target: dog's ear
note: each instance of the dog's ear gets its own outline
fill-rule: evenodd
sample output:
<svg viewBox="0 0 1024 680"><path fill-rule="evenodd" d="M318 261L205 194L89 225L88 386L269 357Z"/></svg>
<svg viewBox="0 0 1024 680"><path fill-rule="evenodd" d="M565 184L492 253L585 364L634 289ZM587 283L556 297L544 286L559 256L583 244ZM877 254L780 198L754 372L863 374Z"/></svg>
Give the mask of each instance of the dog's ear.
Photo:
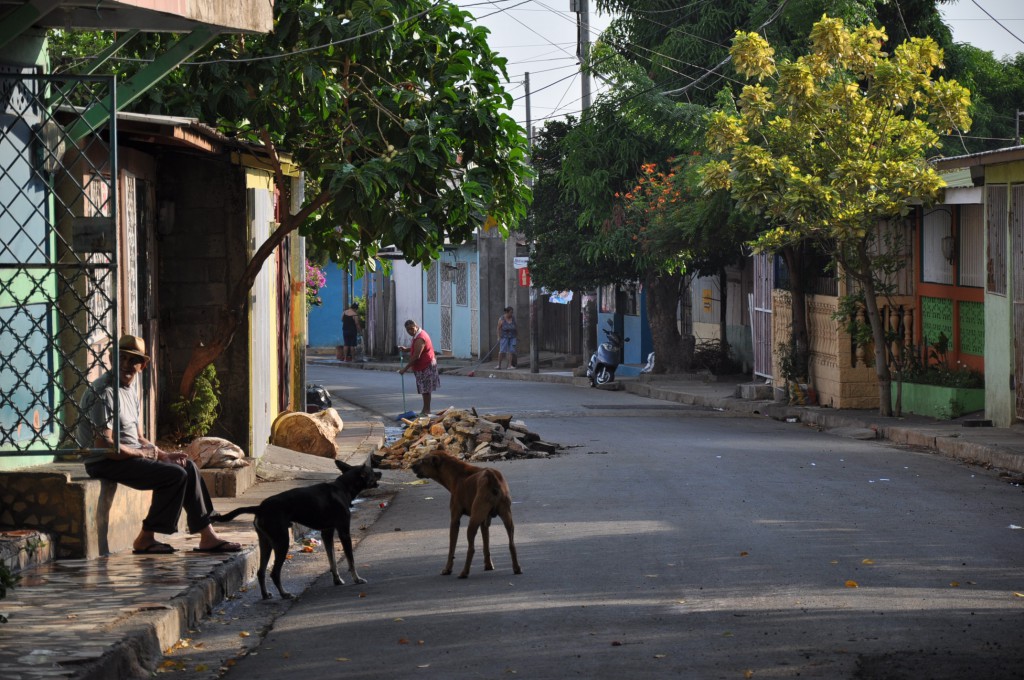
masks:
<svg viewBox="0 0 1024 680"><path fill-rule="evenodd" d="M364 464L364 466L368 471L372 471L373 467L373 456L371 455L366 457Z"/></svg>
<svg viewBox="0 0 1024 680"><path fill-rule="evenodd" d="M349 465L341 460L335 460L336 467L343 473L353 469L354 466Z"/></svg>

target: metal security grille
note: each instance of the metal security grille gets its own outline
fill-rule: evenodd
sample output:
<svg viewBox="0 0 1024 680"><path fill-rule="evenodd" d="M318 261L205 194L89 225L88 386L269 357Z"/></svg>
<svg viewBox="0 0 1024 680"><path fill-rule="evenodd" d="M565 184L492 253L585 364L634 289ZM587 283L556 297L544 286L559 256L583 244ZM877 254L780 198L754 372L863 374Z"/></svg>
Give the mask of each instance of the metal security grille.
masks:
<svg viewBox="0 0 1024 680"><path fill-rule="evenodd" d="M446 263L440 263L440 322L441 326L440 341L440 351L449 353L452 349L452 287L454 266Z"/></svg>
<svg viewBox="0 0 1024 680"><path fill-rule="evenodd" d="M0 68L0 456L42 456L83 451L95 442L77 442L76 433L81 416L76 405L108 366L116 327L118 293L116 151L115 83L111 77L46 76L29 69Z"/></svg>

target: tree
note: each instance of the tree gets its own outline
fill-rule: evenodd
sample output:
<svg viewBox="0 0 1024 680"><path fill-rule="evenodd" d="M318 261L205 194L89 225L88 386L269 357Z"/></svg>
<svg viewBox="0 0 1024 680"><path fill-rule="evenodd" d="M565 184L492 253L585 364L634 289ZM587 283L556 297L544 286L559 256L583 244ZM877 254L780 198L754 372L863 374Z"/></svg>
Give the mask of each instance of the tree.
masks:
<svg viewBox="0 0 1024 680"><path fill-rule="evenodd" d="M911 200L934 200L943 181L925 159L927 152L939 144L937 131L966 130L970 124L968 91L956 82L932 76L942 65L943 52L931 38L913 38L897 46L891 56L882 51L886 31L868 24L850 31L842 21L825 16L810 30L811 53L794 60L776 60L771 46L759 34L737 32L730 51L736 71L749 81L740 94L736 114L718 110L709 118L708 147L729 157L706 165L702 181L708 189L729 189L743 207L760 215L769 226L757 239L756 248L772 250L810 238L829 244L838 264L861 288L871 329L882 416L891 414L889 366L885 352L886 338L876 299L879 276L871 261L879 222L908 212Z"/></svg>
<svg viewBox="0 0 1024 680"><path fill-rule="evenodd" d="M953 135L945 138L942 149L944 155L952 156L999 148L1015 144L1016 129L1014 116L1024 100L1024 53L1018 53L1015 58L996 59L992 53L967 44L954 44L946 49L946 63L949 74L972 92L971 114L973 122L970 136Z"/></svg>
<svg viewBox="0 0 1024 680"><path fill-rule="evenodd" d="M198 116L233 137L262 143L272 157L278 189L283 198L289 195L278 150L286 151L311 179L304 203L294 214L286 211L279 227L256 252L239 280L234 283L213 337L196 346L182 377L179 394L190 395L196 375L226 349L243 318L249 291L264 262L288 234L297 230L334 261L370 260L381 245L397 245L411 262L426 262L436 255L445 242L463 242L491 215L503 228L520 220L529 202L528 171L524 133L504 111L511 108L511 97L504 91L505 61L490 49L485 28L474 26L469 15L452 4L415 0L278 0L274 3L275 29L270 35L224 37L137 106L159 106L162 112ZM139 50L145 51L164 38L146 38Z"/></svg>
<svg viewBox="0 0 1024 680"><path fill-rule="evenodd" d="M593 228L588 224L581 226L576 222L582 207L569 197L563 196L559 175L567 156L566 138L578 123L571 117L566 121L547 121L536 137L532 151L532 163L536 177L533 189L534 199L522 228L523 234L532 245L530 275L535 285L554 290L591 290L599 286L617 282L613 279L619 272L616 258L590 259L582 255L580 246L594 236Z"/></svg>
<svg viewBox="0 0 1024 680"><path fill-rule="evenodd" d="M614 86L597 100L583 121L565 137L565 153L560 178L565 197L579 205L578 227L575 247L580 256L591 261L603 260L609 263L605 284L639 280L644 284L656 361L655 372L678 372L689 367L690 359L676 322L679 301L686 289L687 269L680 264L681 245L673 243L658 251L643 252L626 235L623 217L623 198L642 177L644 164L657 163L686 152L698 136L704 108L674 102L651 91L651 83L637 67L625 62L609 52L607 46L596 45L594 54L614 82Z"/></svg>

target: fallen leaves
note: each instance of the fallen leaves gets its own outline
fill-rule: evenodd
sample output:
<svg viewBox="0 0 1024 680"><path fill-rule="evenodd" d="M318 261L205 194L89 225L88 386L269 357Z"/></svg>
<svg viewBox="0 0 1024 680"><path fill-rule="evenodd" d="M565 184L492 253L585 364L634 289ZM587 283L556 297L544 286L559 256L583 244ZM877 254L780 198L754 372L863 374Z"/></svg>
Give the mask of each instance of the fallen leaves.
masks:
<svg viewBox="0 0 1024 680"><path fill-rule="evenodd" d="M844 584L846 588L857 588L860 586L859 585L856 581L852 580L847 580Z"/></svg>

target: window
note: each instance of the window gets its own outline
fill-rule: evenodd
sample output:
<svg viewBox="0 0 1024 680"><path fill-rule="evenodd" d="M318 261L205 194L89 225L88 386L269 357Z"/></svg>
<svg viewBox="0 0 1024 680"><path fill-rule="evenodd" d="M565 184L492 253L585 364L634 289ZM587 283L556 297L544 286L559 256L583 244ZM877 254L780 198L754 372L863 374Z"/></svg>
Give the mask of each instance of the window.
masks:
<svg viewBox="0 0 1024 680"><path fill-rule="evenodd" d="M988 265L986 288L991 293L1005 296L1007 292L1006 240L1008 212L1008 190L1007 185L994 184L986 187L987 197L986 201L987 217L986 223L987 239L987 257Z"/></svg>
<svg viewBox="0 0 1024 680"><path fill-rule="evenodd" d="M427 303L433 304L437 304L438 300L438 282L437 278L439 266L434 265L425 271L426 283L426 291Z"/></svg>

